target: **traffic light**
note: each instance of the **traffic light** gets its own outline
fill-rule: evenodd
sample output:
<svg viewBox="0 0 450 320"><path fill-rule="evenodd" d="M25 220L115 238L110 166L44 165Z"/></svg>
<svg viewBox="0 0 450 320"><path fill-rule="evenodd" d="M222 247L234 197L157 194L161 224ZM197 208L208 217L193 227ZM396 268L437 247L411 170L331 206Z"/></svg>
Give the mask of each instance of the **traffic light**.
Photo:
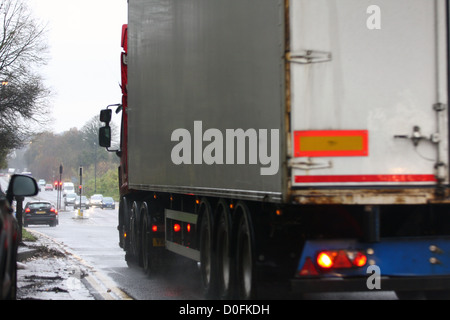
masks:
<svg viewBox="0 0 450 320"><path fill-rule="evenodd" d="M80 199L81 199L82 191L82 179L83 171L83 167L80 167L79 170L80 177L79 190Z"/></svg>
<svg viewBox="0 0 450 320"><path fill-rule="evenodd" d="M54 189L57 190L62 190L62 181L54 181Z"/></svg>

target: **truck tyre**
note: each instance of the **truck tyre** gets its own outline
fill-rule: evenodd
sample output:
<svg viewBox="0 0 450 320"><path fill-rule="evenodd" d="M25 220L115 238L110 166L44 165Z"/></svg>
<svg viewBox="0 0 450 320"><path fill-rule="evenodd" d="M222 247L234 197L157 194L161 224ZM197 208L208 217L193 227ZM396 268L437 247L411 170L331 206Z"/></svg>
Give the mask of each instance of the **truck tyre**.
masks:
<svg viewBox="0 0 450 320"><path fill-rule="evenodd" d="M149 225L150 218L149 217L148 206L146 202L143 202L140 210L142 219L142 233L141 231L142 239L142 246L141 244L142 252L142 266L145 274L150 274L152 268L151 267L151 253L150 253L152 245L151 244L151 229Z"/></svg>
<svg viewBox="0 0 450 320"><path fill-rule="evenodd" d="M118 229L119 235L119 246L125 250L123 251L128 251L129 245L129 238L124 235L129 235L129 211L130 211L128 199L126 197L122 197L119 204L119 215L118 219L119 221L117 229Z"/></svg>
<svg viewBox="0 0 450 320"><path fill-rule="evenodd" d="M132 261L134 260L138 265L142 267L141 241L141 234L140 236L141 231L140 225L139 212L141 204L140 201L133 201L131 208L130 215L130 252L134 259L130 260Z"/></svg>
<svg viewBox="0 0 450 320"><path fill-rule="evenodd" d="M254 248L254 244L249 211L245 204L241 203L236 206L236 210L242 212L238 221L237 228L236 257L237 258L236 265L237 274L236 275L236 290L237 298L241 300L256 299L255 271Z"/></svg>
<svg viewBox="0 0 450 320"><path fill-rule="evenodd" d="M202 284L204 295L208 298L215 298L215 270L213 248L213 217L211 207L208 201L205 198L200 205L200 229L199 233L200 245L200 269Z"/></svg>
<svg viewBox="0 0 450 320"><path fill-rule="evenodd" d="M153 240L154 236L151 225L153 220L152 216L155 212L151 203L143 202L141 208L140 214L142 221L142 230L141 234L142 242L141 248L142 256L142 266L145 274L149 275L153 275L159 273L162 268L162 263L164 259L164 249L159 248L153 246Z"/></svg>
<svg viewBox="0 0 450 320"><path fill-rule="evenodd" d="M219 298L224 299L231 299L233 278L233 268L234 262L232 258L232 245L231 241L232 237L232 230L231 217L228 205L221 199L218 206L217 214L216 242L217 272L217 285Z"/></svg>

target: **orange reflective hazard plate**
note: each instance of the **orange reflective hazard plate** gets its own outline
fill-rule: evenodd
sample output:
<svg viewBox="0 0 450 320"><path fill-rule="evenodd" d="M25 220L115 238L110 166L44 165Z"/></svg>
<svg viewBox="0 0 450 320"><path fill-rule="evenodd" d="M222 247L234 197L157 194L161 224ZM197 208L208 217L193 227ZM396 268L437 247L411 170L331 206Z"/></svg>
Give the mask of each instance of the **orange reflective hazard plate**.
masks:
<svg viewBox="0 0 450 320"><path fill-rule="evenodd" d="M368 130L327 130L323 131L294 131L294 157L340 157L363 156L365 157L369 155L368 148Z"/></svg>

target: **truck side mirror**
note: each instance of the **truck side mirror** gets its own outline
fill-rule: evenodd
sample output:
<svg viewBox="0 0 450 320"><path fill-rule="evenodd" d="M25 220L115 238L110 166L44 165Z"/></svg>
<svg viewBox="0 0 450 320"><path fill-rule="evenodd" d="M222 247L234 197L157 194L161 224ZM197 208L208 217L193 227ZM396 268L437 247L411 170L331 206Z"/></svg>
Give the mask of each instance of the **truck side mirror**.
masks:
<svg viewBox="0 0 450 320"><path fill-rule="evenodd" d="M101 110L100 115L100 121L106 123L107 127L108 126L111 120L112 116L112 110L110 109L103 109L105 110Z"/></svg>
<svg viewBox="0 0 450 320"><path fill-rule="evenodd" d="M111 147L111 127L108 125L104 127L99 128L99 145L102 147L108 148Z"/></svg>

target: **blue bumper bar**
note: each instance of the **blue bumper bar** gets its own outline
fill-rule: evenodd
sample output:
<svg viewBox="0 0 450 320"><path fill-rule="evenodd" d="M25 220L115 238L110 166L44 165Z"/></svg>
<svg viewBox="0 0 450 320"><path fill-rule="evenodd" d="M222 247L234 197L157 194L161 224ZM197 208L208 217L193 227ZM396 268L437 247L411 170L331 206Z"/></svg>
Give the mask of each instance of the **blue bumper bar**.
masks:
<svg viewBox="0 0 450 320"><path fill-rule="evenodd" d="M450 237L408 238L384 239L376 243L364 243L353 240L322 240L306 241L295 277L291 282L293 289L304 292L363 291L371 290L367 285L367 280L372 274L371 270L368 270L369 266L374 265L378 267L381 284L381 290L450 290ZM322 270L315 263L318 252L326 250L356 250L363 251L367 256L367 264L359 268ZM308 258L314 263L320 274L315 276L300 276L300 271Z"/></svg>

